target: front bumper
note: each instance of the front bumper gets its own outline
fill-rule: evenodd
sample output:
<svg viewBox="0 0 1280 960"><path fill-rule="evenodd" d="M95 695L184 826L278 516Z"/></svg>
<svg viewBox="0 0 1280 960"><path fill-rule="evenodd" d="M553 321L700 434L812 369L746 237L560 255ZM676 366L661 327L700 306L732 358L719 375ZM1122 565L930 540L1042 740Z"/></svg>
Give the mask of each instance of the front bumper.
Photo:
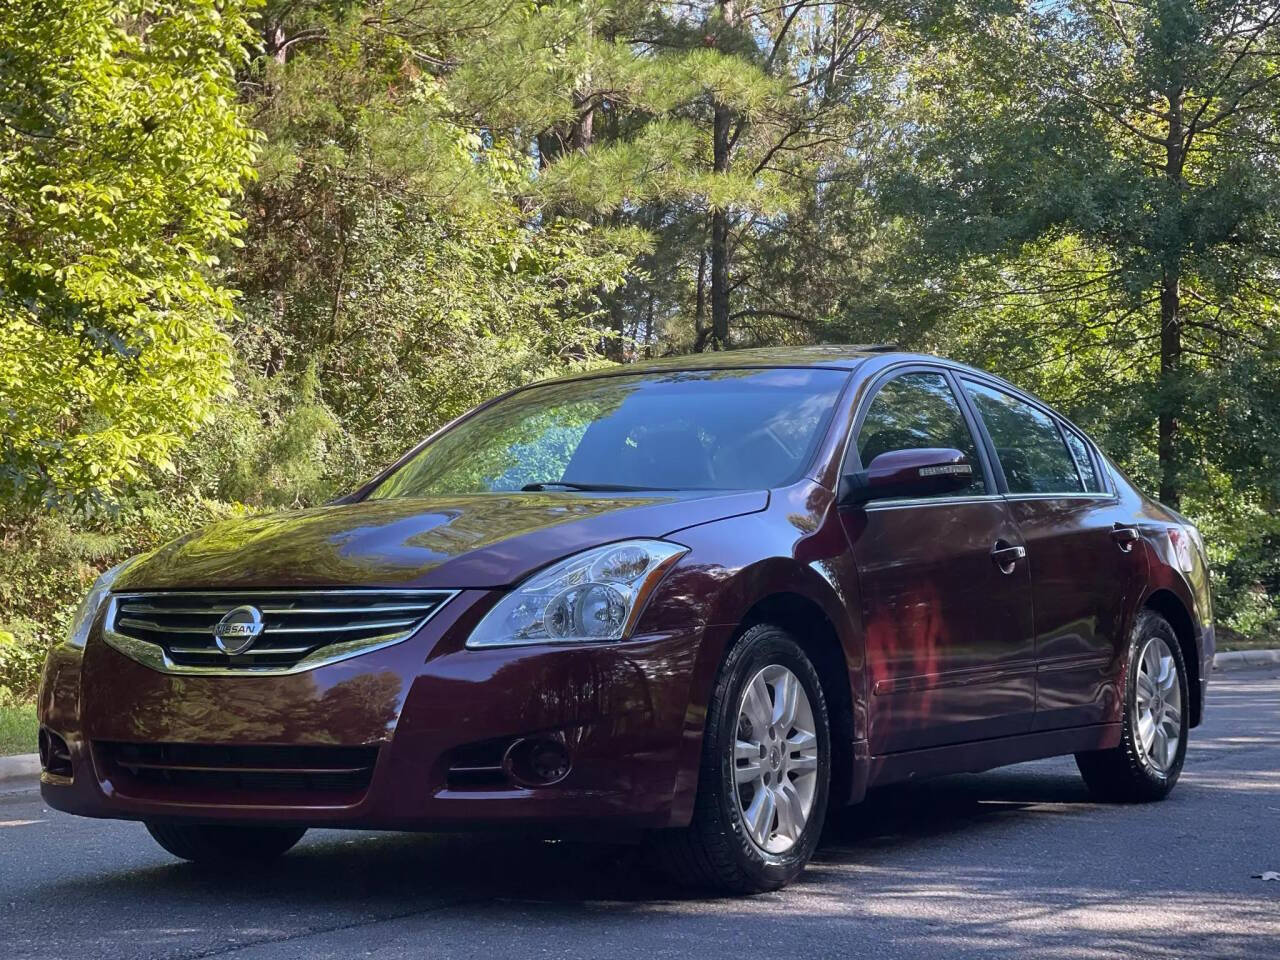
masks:
<svg viewBox="0 0 1280 960"><path fill-rule="evenodd" d="M583 830L666 827L681 818L672 802L681 765L688 766L690 731L700 729L689 699L698 639L696 630L641 635L623 644L466 650L464 639L493 600L489 591L463 591L415 635L393 647L289 677L189 677L157 673L104 644L97 624L83 653L58 647L49 661L40 701L41 726L66 741L71 775L44 773L42 796L55 809L86 816L124 819L271 822L392 829L468 829L505 825ZM571 763L567 775L551 785L523 785L508 748L518 740L559 743ZM333 756L364 747L372 771L339 782L319 771L273 778L268 769L277 755L300 769L308 766L294 758Z"/></svg>

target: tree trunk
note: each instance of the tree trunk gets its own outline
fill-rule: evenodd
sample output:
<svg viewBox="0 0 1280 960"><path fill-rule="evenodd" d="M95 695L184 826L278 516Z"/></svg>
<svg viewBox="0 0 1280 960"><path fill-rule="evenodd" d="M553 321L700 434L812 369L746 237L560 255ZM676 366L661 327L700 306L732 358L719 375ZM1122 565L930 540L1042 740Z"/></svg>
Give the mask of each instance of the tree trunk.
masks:
<svg viewBox="0 0 1280 960"><path fill-rule="evenodd" d="M593 126L595 107L586 97L579 93L575 93L573 99L578 115L570 134L570 145L573 150L583 152L589 148L593 139Z"/></svg>
<svg viewBox="0 0 1280 960"><path fill-rule="evenodd" d="M710 333L710 327L705 324L706 302L706 282L707 248L705 244L699 252L699 258L696 282L696 294L694 318L694 329L695 335L694 352L703 352Z"/></svg>
<svg viewBox="0 0 1280 960"><path fill-rule="evenodd" d="M727 349L729 335L729 254L728 250L729 212L721 207L712 211L710 246L711 270L711 329L710 342L713 349ZM713 104L713 169L715 173L727 173L730 165L730 132L732 117L729 107L717 100ZM734 16L734 0L720 0L719 6L724 25L729 26Z"/></svg>
<svg viewBox="0 0 1280 960"><path fill-rule="evenodd" d="M711 272L711 332L710 341L713 349L724 349L728 346L729 316L728 211L718 207L712 213L710 244ZM713 153L715 173L725 173L729 165L729 146L730 112L726 106L715 105Z"/></svg>
<svg viewBox="0 0 1280 960"><path fill-rule="evenodd" d="M286 63L287 47L287 38L283 24L277 22L269 25L264 32L265 47L268 54L276 63L282 64Z"/></svg>
<svg viewBox="0 0 1280 960"><path fill-rule="evenodd" d="M1163 271L1161 287L1160 393L1161 401L1158 426L1158 456L1160 472L1159 499L1168 506L1178 509L1180 502L1179 466L1176 446L1179 423L1178 375L1182 350L1181 342L1179 273L1176 267L1168 267Z"/></svg>
<svg viewBox="0 0 1280 960"><path fill-rule="evenodd" d="M653 357L652 346L654 311L654 296L652 288L649 289L647 300L647 309L644 323L643 336L643 354L646 359Z"/></svg>
<svg viewBox="0 0 1280 960"><path fill-rule="evenodd" d="M1157 447L1160 476L1159 499L1168 506L1178 509L1180 502L1180 467L1177 444L1182 401L1179 380L1182 352L1180 303L1181 249L1171 247L1165 249L1160 289L1160 315L1161 329L1160 348L1158 438ZM1183 90L1176 89L1169 92L1169 122L1166 139L1164 176L1175 203L1179 201L1183 187L1183 171L1185 162L1184 141L1185 130L1182 120ZM1174 238L1171 243L1181 243L1180 238Z"/></svg>

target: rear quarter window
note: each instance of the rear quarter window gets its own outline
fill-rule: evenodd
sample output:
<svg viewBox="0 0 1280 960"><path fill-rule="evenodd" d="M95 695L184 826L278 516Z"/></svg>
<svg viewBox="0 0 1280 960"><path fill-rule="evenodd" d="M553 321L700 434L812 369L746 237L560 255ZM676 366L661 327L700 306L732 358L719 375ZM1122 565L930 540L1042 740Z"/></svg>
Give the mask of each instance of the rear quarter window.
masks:
<svg viewBox="0 0 1280 960"><path fill-rule="evenodd" d="M1088 445L1084 439L1072 430L1064 427L1063 431L1067 445L1074 459L1086 492L1104 492L1105 488L1096 467Z"/></svg>

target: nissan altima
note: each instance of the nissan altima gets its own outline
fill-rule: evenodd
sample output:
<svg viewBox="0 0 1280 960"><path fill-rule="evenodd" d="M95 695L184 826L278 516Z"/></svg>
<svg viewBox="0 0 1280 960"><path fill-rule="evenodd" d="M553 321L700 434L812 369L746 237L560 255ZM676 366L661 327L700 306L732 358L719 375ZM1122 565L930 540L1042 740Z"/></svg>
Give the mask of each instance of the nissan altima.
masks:
<svg viewBox="0 0 1280 960"><path fill-rule="evenodd" d="M505 828L642 840L677 875L702 887L743 893L774 889L796 877L816 848L827 811L892 782L1072 753L1091 792L1110 801L1159 801L1174 787L1203 708L1214 640L1204 544L1192 523L1141 493L1076 425L1007 382L953 362L881 348L813 347L666 359L530 385L484 404L438 432L358 490L326 506L220 522L111 569L97 581L47 663L39 703L43 798L54 808L86 816L140 821L166 851L193 861L246 865L286 853L310 826L428 830Z"/></svg>

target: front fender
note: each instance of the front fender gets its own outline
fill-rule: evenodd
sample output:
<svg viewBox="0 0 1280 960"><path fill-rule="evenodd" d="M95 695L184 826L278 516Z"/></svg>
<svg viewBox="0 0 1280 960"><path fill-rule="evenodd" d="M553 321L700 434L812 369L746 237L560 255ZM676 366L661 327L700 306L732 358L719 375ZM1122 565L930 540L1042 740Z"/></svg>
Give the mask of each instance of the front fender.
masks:
<svg viewBox="0 0 1280 960"><path fill-rule="evenodd" d="M728 648L744 627L758 617L762 603L781 599L799 603L819 612L830 624L844 660L852 713L852 739L866 739L865 646L860 625L856 575L830 492L816 483L808 482L775 493L767 510L685 529L668 536L690 549L654 595L641 621L644 631L668 629L672 617L699 624L699 640L691 674L679 776L673 806L673 823L686 822L691 812L708 705L717 672Z"/></svg>

